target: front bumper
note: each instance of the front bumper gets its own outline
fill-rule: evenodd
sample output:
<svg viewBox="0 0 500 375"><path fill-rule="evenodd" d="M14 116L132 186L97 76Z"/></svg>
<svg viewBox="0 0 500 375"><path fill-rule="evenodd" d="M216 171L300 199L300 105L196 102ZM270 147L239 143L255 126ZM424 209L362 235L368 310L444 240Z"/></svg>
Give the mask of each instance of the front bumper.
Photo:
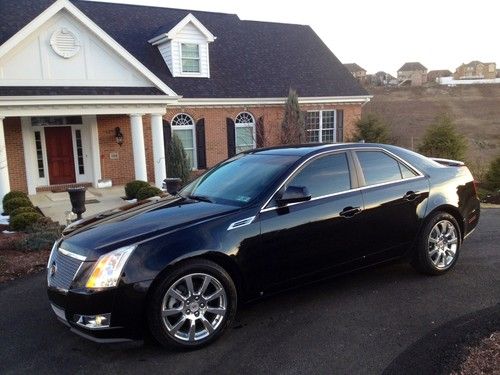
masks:
<svg viewBox="0 0 500 375"><path fill-rule="evenodd" d="M57 318L73 332L87 339L100 343L114 343L138 340L142 340L145 327L145 310L147 291L151 283L150 280L129 285L123 285L107 290L96 291L85 289L71 289L65 292L49 286L48 295L52 308ZM77 324L78 317L82 315L98 315L101 314L111 314L110 325L105 328L87 328Z"/></svg>

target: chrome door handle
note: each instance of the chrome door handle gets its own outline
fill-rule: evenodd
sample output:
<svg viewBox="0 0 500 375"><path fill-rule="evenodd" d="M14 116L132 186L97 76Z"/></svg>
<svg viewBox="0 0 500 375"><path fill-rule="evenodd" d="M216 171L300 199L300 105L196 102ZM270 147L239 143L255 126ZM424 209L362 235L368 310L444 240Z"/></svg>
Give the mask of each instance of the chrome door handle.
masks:
<svg viewBox="0 0 500 375"><path fill-rule="evenodd" d="M352 217L361 212L361 208L359 207L355 207L349 206L347 207L346 207L341 211L339 215L343 217L348 218Z"/></svg>
<svg viewBox="0 0 500 375"><path fill-rule="evenodd" d="M416 199L418 197L419 193L418 191L409 191L403 196L403 200L404 199L408 201L412 201Z"/></svg>

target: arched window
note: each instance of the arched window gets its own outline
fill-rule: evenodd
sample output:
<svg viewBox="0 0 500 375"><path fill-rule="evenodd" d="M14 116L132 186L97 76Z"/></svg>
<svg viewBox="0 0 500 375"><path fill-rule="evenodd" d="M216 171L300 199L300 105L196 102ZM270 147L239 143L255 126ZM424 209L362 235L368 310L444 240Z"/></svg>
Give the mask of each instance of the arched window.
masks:
<svg viewBox="0 0 500 375"><path fill-rule="evenodd" d="M185 113L175 115L171 122L172 134L176 135L180 139L182 143L187 156L188 156L192 168L197 169L196 153L195 134L195 130L193 118Z"/></svg>
<svg viewBox="0 0 500 375"><path fill-rule="evenodd" d="M235 122L235 135L236 153L255 148L256 146L255 124L255 120L251 113L246 112L242 112L236 117Z"/></svg>

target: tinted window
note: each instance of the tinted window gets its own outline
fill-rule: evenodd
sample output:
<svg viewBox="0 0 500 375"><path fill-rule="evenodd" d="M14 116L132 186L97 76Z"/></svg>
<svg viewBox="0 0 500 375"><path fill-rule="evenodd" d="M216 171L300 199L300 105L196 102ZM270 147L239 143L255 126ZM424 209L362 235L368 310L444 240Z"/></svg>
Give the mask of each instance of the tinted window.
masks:
<svg viewBox="0 0 500 375"><path fill-rule="evenodd" d="M357 154L365 180L366 184L369 185L393 181L402 179L402 175L400 169L398 161L382 152L374 151L358 151Z"/></svg>
<svg viewBox="0 0 500 375"><path fill-rule="evenodd" d="M304 167L288 184L294 186L306 186L313 198L348 190L351 188L349 169L347 158L345 153L341 153L322 157L313 161Z"/></svg>
<svg viewBox="0 0 500 375"><path fill-rule="evenodd" d="M281 177L284 173L299 157L295 156L256 154L240 154L212 169L194 181L183 189L180 193L183 196L201 196L207 198L216 203L243 206L254 201L269 189L274 181Z"/></svg>
<svg viewBox="0 0 500 375"><path fill-rule="evenodd" d="M403 178L407 178L414 177L417 175L415 173L405 166L403 164L399 163L400 168L401 172Z"/></svg>

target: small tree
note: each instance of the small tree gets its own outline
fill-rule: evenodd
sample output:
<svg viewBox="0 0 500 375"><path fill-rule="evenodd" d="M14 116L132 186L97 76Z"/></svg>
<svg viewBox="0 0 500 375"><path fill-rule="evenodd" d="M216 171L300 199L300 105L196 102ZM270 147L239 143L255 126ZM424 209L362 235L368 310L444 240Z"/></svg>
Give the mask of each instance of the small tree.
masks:
<svg viewBox="0 0 500 375"><path fill-rule="evenodd" d="M368 113L356 122L355 126L356 128L355 132L352 137L352 141L363 141L371 143L390 143L390 139L389 132L388 128L386 124L380 117L373 113Z"/></svg>
<svg viewBox="0 0 500 375"><path fill-rule="evenodd" d="M167 151L166 164L166 171L168 177L176 178L180 178L183 184L188 183L191 173L191 168L189 160L186 154L181 141L178 136L174 133L171 140L169 147Z"/></svg>
<svg viewBox="0 0 500 375"><path fill-rule="evenodd" d="M464 160L466 149L466 142L463 136L457 132L451 117L447 114L441 114L435 118L434 122L429 125L424 136L423 141L418 148L418 151L428 156L452 159Z"/></svg>
<svg viewBox="0 0 500 375"><path fill-rule="evenodd" d="M486 187L491 189L494 190L499 190L500 188L500 156L497 156L491 163L487 173L486 174L485 183Z"/></svg>
<svg viewBox="0 0 500 375"><path fill-rule="evenodd" d="M287 100L285 104L284 117L281 127L281 135L280 139L282 144L296 144L305 142L305 131L304 118L299 106L297 92L290 88Z"/></svg>

